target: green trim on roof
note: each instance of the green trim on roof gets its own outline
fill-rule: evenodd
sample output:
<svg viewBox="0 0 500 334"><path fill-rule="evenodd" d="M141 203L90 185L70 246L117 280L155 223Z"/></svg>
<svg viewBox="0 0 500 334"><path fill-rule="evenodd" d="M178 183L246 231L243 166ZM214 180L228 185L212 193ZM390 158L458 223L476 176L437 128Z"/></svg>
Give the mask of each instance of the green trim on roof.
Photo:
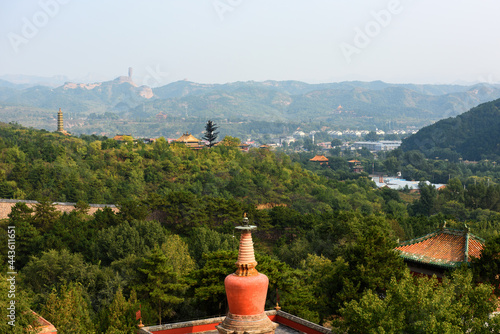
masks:
<svg viewBox="0 0 500 334"><path fill-rule="evenodd" d="M441 261L437 259L434 259L422 256L404 252L397 250L400 252L400 256L405 260L418 263L430 265L446 269L459 267L463 264L471 265L470 264L470 262L460 261L457 262L453 261Z"/></svg>
<svg viewBox="0 0 500 334"><path fill-rule="evenodd" d="M485 244L485 240L470 233L468 229L464 230L453 229L447 228L443 228L430 233L421 237L399 243L399 246L406 246L419 243L443 233L448 234L465 237L464 261L454 261L442 260L429 257L423 255L415 254L396 249L395 250L399 252L401 257L405 260L423 264L426 264L446 269L458 267L465 263L470 266L469 245L470 238L474 239L484 244Z"/></svg>

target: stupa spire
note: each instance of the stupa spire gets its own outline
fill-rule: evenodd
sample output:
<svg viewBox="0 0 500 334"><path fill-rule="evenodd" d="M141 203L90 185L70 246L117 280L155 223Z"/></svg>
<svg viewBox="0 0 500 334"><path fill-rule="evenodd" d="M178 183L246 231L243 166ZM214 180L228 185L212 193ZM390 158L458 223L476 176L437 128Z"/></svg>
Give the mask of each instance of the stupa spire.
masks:
<svg viewBox="0 0 500 334"><path fill-rule="evenodd" d="M243 225L235 228L243 231L240 238L240 244L239 248L238 259L236 263L237 269L235 273L238 276L255 276L259 274L255 268L258 263L255 259L253 243L252 237L251 230L256 229L256 226L248 224L248 219L245 214L243 220Z"/></svg>

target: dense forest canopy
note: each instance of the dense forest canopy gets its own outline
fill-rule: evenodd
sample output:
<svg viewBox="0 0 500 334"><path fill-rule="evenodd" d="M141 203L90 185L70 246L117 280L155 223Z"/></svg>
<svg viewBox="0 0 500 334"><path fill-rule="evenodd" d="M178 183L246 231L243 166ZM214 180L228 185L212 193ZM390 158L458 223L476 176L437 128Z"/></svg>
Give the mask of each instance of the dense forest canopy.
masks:
<svg viewBox="0 0 500 334"><path fill-rule="evenodd" d="M23 302L19 310L31 308L55 324L60 333L133 333L135 313L141 303L145 323L150 324L225 314L227 308L222 279L235 270L237 239L234 228L246 213L258 228L254 236L259 271L269 276L268 308L275 305L278 293L284 310L313 321L340 327L355 333L360 319L397 317L406 330L436 328L444 322L455 328L481 328L493 307L491 285L477 285L475 281L487 282L494 270L480 270L482 276L465 268L444 282L415 280L409 276L402 260L393 250L399 240L406 240L434 231L446 220L449 226L460 228L466 222L474 233L487 239L492 250L500 243L500 202L499 169L490 163L470 167L449 161L428 160L419 152L394 151L376 159L368 154L359 158L365 166L389 172L402 170L406 175L432 176L439 163L451 175L444 191L422 183L420 194L377 188L366 173L353 173L346 161L352 158L330 156L329 165L319 165L309 161L314 152L289 154L265 149L252 149L248 152L239 151L236 138L226 138L225 144L194 151L181 144L170 144L162 137L150 145L130 139L121 142L93 135L76 137L27 128L14 124L0 124L0 198L33 199L39 202L33 209L22 203L16 204L8 218L1 221L3 230L15 225L17 252L15 264ZM420 314L430 314L458 301L453 313L416 323L407 309L422 300ZM105 208L89 216L87 203L118 204L119 214ZM77 202L77 209L70 213L59 213L52 205L53 201ZM402 302L409 287L423 298ZM7 272L7 250L2 248L2 273ZM360 313L359 303L366 305L364 313ZM394 299L377 299L386 294ZM20 324L31 320L21 316ZM347 320L338 323L339 315Z"/></svg>

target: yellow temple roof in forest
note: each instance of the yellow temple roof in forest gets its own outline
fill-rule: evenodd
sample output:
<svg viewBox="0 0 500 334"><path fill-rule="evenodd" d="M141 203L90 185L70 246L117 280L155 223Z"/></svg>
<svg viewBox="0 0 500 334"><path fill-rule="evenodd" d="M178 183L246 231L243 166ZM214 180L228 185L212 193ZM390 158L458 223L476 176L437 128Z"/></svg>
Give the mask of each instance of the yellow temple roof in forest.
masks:
<svg viewBox="0 0 500 334"><path fill-rule="evenodd" d="M176 140L176 142L193 143L199 143L200 141L200 140L196 138L188 132L186 132L180 137Z"/></svg>

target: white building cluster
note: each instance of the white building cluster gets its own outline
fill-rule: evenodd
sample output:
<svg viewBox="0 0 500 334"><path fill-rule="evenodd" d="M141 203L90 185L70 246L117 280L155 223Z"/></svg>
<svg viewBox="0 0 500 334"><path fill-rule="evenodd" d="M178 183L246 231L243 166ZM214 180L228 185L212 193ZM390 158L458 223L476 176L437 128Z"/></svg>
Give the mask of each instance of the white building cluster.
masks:
<svg viewBox="0 0 500 334"><path fill-rule="evenodd" d="M400 191L406 189L413 191L419 190L419 181L408 181L399 177L385 177L379 176L377 177L373 177L372 179L375 183L378 188L386 187L391 189ZM433 185L437 189L442 189L447 186L444 184L434 184L428 181L423 181L428 185Z"/></svg>
<svg viewBox="0 0 500 334"><path fill-rule="evenodd" d="M363 141L353 142L352 146L356 149L366 148L370 151L389 151L393 150L397 148L401 145L402 141L379 141L375 142Z"/></svg>

